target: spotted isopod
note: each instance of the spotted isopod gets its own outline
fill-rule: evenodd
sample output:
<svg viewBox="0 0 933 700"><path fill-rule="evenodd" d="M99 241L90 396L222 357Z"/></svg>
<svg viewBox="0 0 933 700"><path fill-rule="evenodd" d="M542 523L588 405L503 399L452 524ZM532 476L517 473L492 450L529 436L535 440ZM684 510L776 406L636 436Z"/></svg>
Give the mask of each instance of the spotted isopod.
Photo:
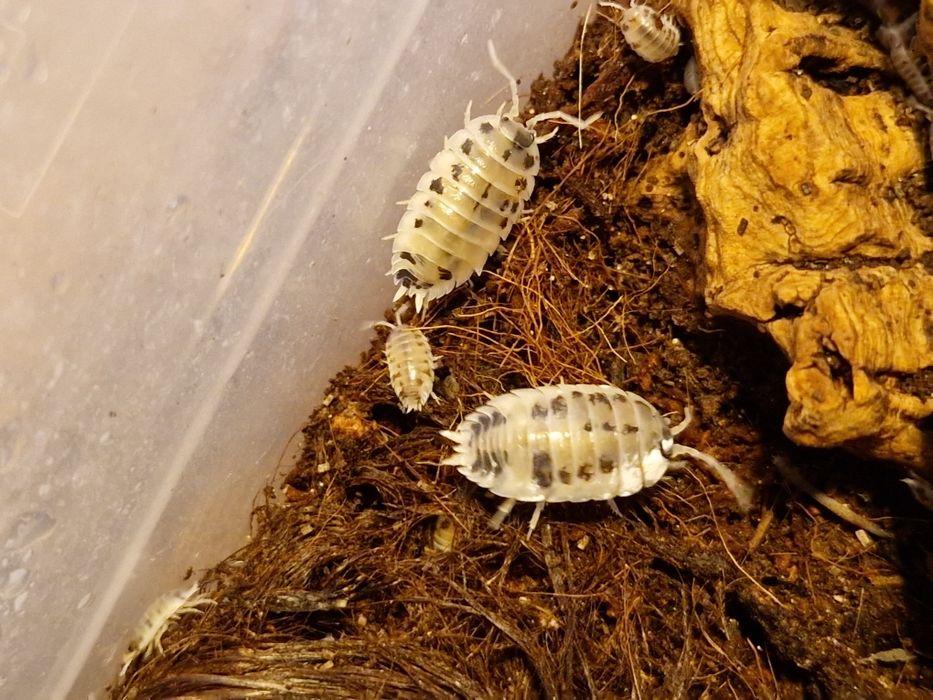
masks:
<svg viewBox="0 0 933 700"><path fill-rule="evenodd" d="M397 324L382 322L378 325L385 325L391 329L385 345L385 354L391 385L397 396L404 412L420 411L433 394L436 361L432 353L428 339L420 329L403 324L397 319Z"/></svg>
<svg viewBox="0 0 933 700"><path fill-rule="evenodd" d="M618 514L613 498L633 494L658 482L668 468L680 466L674 459L685 455L699 460L713 470L730 489L743 509L749 508L752 490L712 456L690 447L674 443L674 438L688 426L693 413L687 407L684 420L672 429L665 418L642 397L609 385L561 385L516 390L496 397L464 418L456 431L442 431L442 435L454 442L454 453L441 463L458 467L459 472L478 485L505 499L489 524L497 529L517 501L537 503L528 531L531 535L546 502L606 500Z"/></svg>
<svg viewBox="0 0 933 700"><path fill-rule="evenodd" d="M442 297L483 269L488 258L509 234L512 227L522 214L523 205L531 196L540 165L539 144L553 137L557 130L539 138L533 127L544 120L557 120L583 129L599 117L599 113L585 120L557 111L537 114L523 124L520 120L517 81L499 60L490 40L488 48L493 65L509 81L511 102L508 111L504 102L495 114L471 118L469 103L464 116L464 127L445 140L444 147L430 162L428 171L420 180L395 233L390 272L399 288L394 298L413 297L417 312L429 301Z"/></svg>
<svg viewBox="0 0 933 700"><path fill-rule="evenodd" d="M626 41L633 50L644 60L653 63L664 61L676 55L680 47L681 32L671 17L658 11L649 5L633 0L623 0L619 2L600 1L599 5L614 8L621 12L620 28Z"/></svg>

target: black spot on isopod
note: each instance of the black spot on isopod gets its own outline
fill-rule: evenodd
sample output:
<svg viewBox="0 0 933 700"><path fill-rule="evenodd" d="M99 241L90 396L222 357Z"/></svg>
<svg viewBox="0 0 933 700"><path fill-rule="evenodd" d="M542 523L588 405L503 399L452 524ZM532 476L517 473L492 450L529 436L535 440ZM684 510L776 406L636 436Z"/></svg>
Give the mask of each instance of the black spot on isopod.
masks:
<svg viewBox="0 0 933 700"><path fill-rule="evenodd" d="M583 426L583 430L587 432L593 431L592 430L592 423L588 420Z"/></svg>
<svg viewBox="0 0 933 700"><path fill-rule="evenodd" d="M608 421L603 423L602 428L604 431L609 432L614 432L616 428L615 425L611 424Z"/></svg>
<svg viewBox="0 0 933 700"><path fill-rule="evenodd" d="M471 139L466 139L461 146L461 149L464 154L469 155L473 147L473 143Z"/></svg>
<svg viewBox="0 0 933 700"><path fill-rule="evenodd" d="M490 416L484 413L479 413L475 419L484 431L490 427L492 420Z"/></svg>
<svg viewBox="0 0 933 700"><path fill-rule="evenodd" d="M511 209L512 213L515 213L518 209L520 205L520 201L516 200L512 202L512 203Z"/></svg>
<svg viewBox="0 0 933 700"><path fill-rule="evenodd" d="M638 426L626 424L622 426L622 431L621 429L622 434L632 434L638 432L639 429Z"/></svg>
<svg viewBox="0 0 933 700"><path fill-rule="evenodd" d="M599 467L601 472L607 474L613 472L616 468L616 464L614 460L610 458L604 457L600 457L599 463Z"/></svg>
<svg viewBox="0 0 933 700"><path fill-rule="evenodd" d="M438 275L440 280L451 280L453 275L451 271L447 269L442 267L438 267Z"/></svg>
<svg viewBox="0 0 933 700"><path fill-rule="evenodd" d="M518 177L515 181L515 186L517 190L522 191L527 187L528 182L525 177Z"/></svg>
<svg viewBox="0 0 933 700"><path fill-rule="evenodd" d="M593 467L590 463L582 463L578 469L577 477L580 479L587 482L591 480L594 474Z"/></svg>
<svg viewBox="0 0 933 700"><path fill-rule="evenodd" d="M573 390L571 393L571 397L575 399L578 399L583 396L583 393L577 390Z"/></svg>
<svg viewBox="0 0 933 700"><path fill-rule="evenodd" d="M599 393L595 393L589 395L589 401L593 404L601 403L607 406L611 405L609 400L605 394Z"/></svg>
<svg viewBox="0 0 933 700"><path fill-rule="evenodd" d="M551 457L548 452L534 452L533 459L533 464L532 479L539 487L546 488L552 484L553 478L553 466Z"/></svg>
<svg viewBox="0 0 933 700"><path fill-rule="evenodd" d="M494 130L494 126L489 122L482 121L479 128L482 134L487 134Z"/></svg>
<svg viewBox="0 0 933 700"><path fill-rule="evenodd" d="M492 426L499 426L505 424L507 420L505 416L502 412L496 410L492 412Z"/></svg>
<svg viewBox="0 0 933 700"><path fill-rule="evenodd" d="M499 227L503 229L507 228L508 226L508 219L503 218L500 222Z"/></svg>
<svg viewBox="0 0 933 700"><path fill-rule="evenodd" d="M421 218L416 218L414 221L414 228L419 228L423 226L423 219Z"/></svg>
<svg viewBox="0 0 933 700"><path fill-rule="evenodd" d="M409 262L416 265L416 260L410 252L406 251L403 251L398 254L400 258Z"/></svg>
<svg viewBox="0 0 933 700"><path fill-rule="evenodd" d="M429 187L430 190L435 192L440 195L443 195L444 191L443 183L441 178L435 178L431 183Z"/></svg>
<svg viewBox="0 0 933 700"><path fill-rule="evenodd" d="M508 160L510 157L512 152L511 149L508 148L503 151L502 156L503 160L509 161Z"/></svg>
<svg viewBox="0 0 933 700"><path fill-rule="evenodd" d="M458 181L462 174L463 170L463 165L458 163L451 166L451 176L454 181Z"/></svg>
<svg viewBox="0 0 933 700"><path fill-rule="evenodd" d="M562 396L558 396L551 400L550 408L553 414L557 417L565 417L567 413L567 404L566 399Z"/></svg>
<svg viewBox="0 0 933 700"><path fill-rule="evenodd" d="M487 183L487 185L481 195L481 199L486 199L492 186L492 184L491 183Z"/></svg>
<svg viewBox="0 0 933 700"><path fill-rule="evenodd" d="M568 485L571 483L572 477L572 473L568 467L564 466L559 470L558 475L559 479L563 484Z"/></svg>
<svg viewBox="0 0 933 700"><path fill-rule="evenodd" d="M518 128L512 140L522 148L528 148L534 143L536 136L535 132L529 129Z"/></svg>
<svg viewBox="0 0 933 700"><path fill-rule="evenodd" d="M394 276L396 284L401 284L407 287L411 286L417 279L413 272L410 270L404 268L397 271Z"/></svg>
<svg viewBox="0 0 933 700"><path fill-rule="evenodd" d="M484 452L479 453L480 469L484 474L489 474L494 470L494 466L489 454L490 453Z"/></svg>
<svg viewBox="0 0 933 700"><path fill-rule="evenodd" d="M540 404L535 403L532 408L531 415L533 419L546 418L548 414L546 407Z"/></svg>
<svg viewBox="0 0 933 700"><path fill-rule="evenodd" d="M628 402L628 401L627 397L623 394L615 394L613 397L613 401L624 404Z"/></svg>
<svg viewBox="0 0 933 700"><path fill-rule="evenodd" d="M524 169L531 169L535 164L536 160L534 156L527 154L523 162Z"/></svg>

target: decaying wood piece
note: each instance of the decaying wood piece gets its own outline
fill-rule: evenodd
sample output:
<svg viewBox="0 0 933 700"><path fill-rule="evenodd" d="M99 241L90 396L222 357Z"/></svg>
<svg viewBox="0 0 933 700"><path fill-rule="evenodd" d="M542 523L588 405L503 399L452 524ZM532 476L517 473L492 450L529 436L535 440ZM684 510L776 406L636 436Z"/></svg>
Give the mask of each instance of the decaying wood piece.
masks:
<svg viewBox="0 0 933 700"><path fill-rule="evenodd" d="M687 168L706 218L706 300L714 311L753 320L773 337L793 364L785 379L790 402L783 431L799 445L842 446L866 456L898 461L929 477L933 472L933 438L919 424L933 413L933 277L922 261L933 255L933 241L917 226L917 214L902 196L904 179L923 168L923 147L917 130L887 91L836 91L850 68L884 70L887 57L853 32L808 13L786 11L770 0L683 0L676 5L691 29L702 82L701 100L706 129L687 143Z"/></svg>

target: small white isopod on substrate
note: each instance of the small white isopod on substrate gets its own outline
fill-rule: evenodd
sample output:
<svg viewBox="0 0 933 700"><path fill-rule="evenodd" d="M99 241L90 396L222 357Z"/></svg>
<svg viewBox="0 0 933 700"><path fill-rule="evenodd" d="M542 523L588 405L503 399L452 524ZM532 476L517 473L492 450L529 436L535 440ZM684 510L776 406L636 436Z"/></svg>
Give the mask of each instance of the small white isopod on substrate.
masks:
<svg viewBox="0 0 933 700"><path fill-rule="evenodd" d="M420 180L395 233L387 238L394 239L390 272L398 288L394 300L407 296L413 297L418 313L429 302L445 295L483 269L488 258L509 234L512 227L521 216L524 204L531 196L540 164L538 145L553 137L557 129L544 136L538 136L533 128L540 122L553 119L583 129L592 124L600 115L596 114L585 120L557 111L538 114L523 123L519 119L518 83L497 56L490 40L487 45L492 64L508 81L510 88L510 107L503 103L496 114L471 118L471 102L466 107L463 128L444 140L444 148L430 161L429 170Z"/></svg>
<svg viewBox="0 0 933 700"><path fill-rule="evenodd" d="M676 458L684 456L695 458L714 471L734 495L743 511L750 508L752 489L716 459L689 446L677 444L673 439L687 427L693 415L688 406L683 422L674 426L642 397L609 385L564 384L516 390L496 397L466 416L455 431L441 431L442 435L454 442L454 453L441 463L456 466L467 479L505 499L491 520L491 527L498 528L517 501L537 503L528 532L532 533L546 502L606 500L618 515L613 498L633 494L658 482L668 469L682 465Z"/></svg>
<svg viewBox="0 0 933 700"><path fill-rule="evenodd" d="M161 595L148 607L136 628L127 649L122 658L123 664L120 674L121 679L130 667L138 658L147 659L155 652L163 655L162 638L167 630L183 614L203 613L201 606L216 603L210 597L198 594L199 586L197 582L188 587L179 588Z"/></svg>
<svg viewBox="0 0 933 700"><path fill-rule="evenodd" d="M397 396L404 412L420 411L429 399L435 396L433 388L437 363L432 353L428 339L420 329L403 324L397 315L395 324L380 321L377 325L383 325L390 329L385 346L385 356L391 385Z"/></svg>
<svg viewBox="0 0 933 700"><path fill-rule="evenodd" d="M673 57L678 53L681 42L681 33L673 18L645 3L637 0L621 0L620 2L600 1L599 6L615 8L621 12L620 28L626 41L635 53L646 61L653 63L661 62Z"/></svg>

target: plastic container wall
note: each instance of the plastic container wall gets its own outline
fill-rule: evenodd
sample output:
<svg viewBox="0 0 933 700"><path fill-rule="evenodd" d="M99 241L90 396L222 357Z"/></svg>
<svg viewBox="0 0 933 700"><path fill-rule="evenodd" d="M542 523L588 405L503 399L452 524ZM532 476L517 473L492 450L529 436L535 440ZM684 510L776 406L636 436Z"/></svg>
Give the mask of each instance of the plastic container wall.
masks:
<svg viewBox="0 0 933 700"><path fill-rule="evenodd" d="M253 499L273 475L285 445L320 400L327 380L367 346L371 334L360 329L365 321L380 319L393 294L388 270L391 243L380 238L395 231L402 207L445 135L459 128L467 100L474 100L473 113L493 112L507 96L504 81L486 59L485 40L492 37L504 62L528 84L568 47L585 6L562 0L460 2L445 0L398 2L311 0L303 2L72 0L0 0L0 462L0 698L87 697L114 677L129 633L153 597L180 584L187 569L209 567L246 542Z"/></svg>

